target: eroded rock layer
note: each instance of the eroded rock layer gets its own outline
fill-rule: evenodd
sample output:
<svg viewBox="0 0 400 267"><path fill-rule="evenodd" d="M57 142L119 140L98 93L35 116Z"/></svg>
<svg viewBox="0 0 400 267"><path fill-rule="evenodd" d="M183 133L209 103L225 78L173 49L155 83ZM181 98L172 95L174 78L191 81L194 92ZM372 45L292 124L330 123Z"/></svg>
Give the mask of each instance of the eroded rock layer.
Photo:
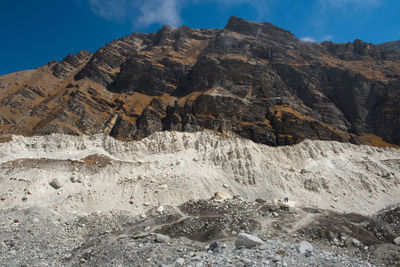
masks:
<svg viewBox="0 0 400 267"><path fill-rule="evenodd" d="M400 55L398 42L375 45L358 40L345 44L303 42L289 32L268 23L255 23L232 17L224 29L191 29L185 26L174 28L165 26L155 34L145 34L135 33L110 43L93 53L82 51L75 55L69 55L60 62L51 62L40 68L0 76L0 134L42 135L52 133L65 133L74 135L104 133L123 140L138 140L155 132L164 130L194 132L203 129L234 133L257 142L272 145L284 145L297 143L305 139L334 140L359 144L388 145L400 145Z"/></svg>

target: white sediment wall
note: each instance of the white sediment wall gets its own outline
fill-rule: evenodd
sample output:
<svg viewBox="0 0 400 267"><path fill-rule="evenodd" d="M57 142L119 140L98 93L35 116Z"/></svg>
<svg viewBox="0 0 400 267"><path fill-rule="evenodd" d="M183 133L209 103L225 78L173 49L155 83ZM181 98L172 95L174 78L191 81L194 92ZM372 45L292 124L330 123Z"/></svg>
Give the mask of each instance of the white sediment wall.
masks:
<svg viewBox="0 0 400 267"><path fill-rule="evenodd" d="M151 206L162 205L177 205L190 199L209 198L217 191L223 191L231 195L239 195L245 199L250 200L261 198L268 200L287 197L299 205L312 206L342 211L369 214L387 206L400 202L400 150L392 148L381 148L328 141L313 141L307 140L297 145L280 147L271 147L236 137L228 138L209 132L186 133L174 132L159 132L140 141L130 142L121 142L105 135L83 136L54 135L29 137L13 136L12 142L0 143L0 195L6 199L0 202L0 208L39 206L55 206L59 211L82 213L113 210L125 210L138 213ZM102 155L111 158L110 163L100 166L83 164L81 159L94 154ZM57 191L48 184L56 177L63 186ZM22 201L24 195L28 200Z"/></svg>

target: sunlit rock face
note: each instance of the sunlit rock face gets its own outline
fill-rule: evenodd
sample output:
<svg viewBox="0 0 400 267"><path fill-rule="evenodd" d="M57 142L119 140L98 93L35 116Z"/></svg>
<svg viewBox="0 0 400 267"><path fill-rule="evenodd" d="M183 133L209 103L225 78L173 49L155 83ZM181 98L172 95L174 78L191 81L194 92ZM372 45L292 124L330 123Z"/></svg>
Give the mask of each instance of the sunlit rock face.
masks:
<svg viewBox="0 0 400 267"><path fill-rule="evenodd" d="M222 133L233 133L256 142L275 146L294 144L306 139L330 140L383 146L400 144L400 55L398 42L376 45L365 43L360 40L345 44L303 42L286 30L267 23L254 23L232 16L224 29L191 29L185 26L178 28L165 26L156 33L145 34L135 33L110 43L93 53L82 51L75 55L69 55L60 62L51 62L41 68L0 76L0 134L40 135L54 133L63 133L75 135L105 133L121 140L134 140L141 139L155 132L164 130L194 132L207 128Z"/></svg>

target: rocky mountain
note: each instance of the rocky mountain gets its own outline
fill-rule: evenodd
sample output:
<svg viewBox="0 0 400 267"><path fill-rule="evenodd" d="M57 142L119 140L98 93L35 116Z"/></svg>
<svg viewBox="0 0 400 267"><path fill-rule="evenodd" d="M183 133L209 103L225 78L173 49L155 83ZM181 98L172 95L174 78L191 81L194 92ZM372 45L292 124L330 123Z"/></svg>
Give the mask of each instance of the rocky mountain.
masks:
<svg viewBox="0 0 400 267"><path fill-rule="evenodd" d="M74 55L69 55L60 62L53 61L37 69L18 72L0 77L0 134L44 135L51 133L64 133L74 135L104 133L123 140L141 139L155 132L164 130L193 132L203 129L211 129L225 134L233 133L260 143L271 145L284 145L297 143L305 139L335 140L360 144L387 145L400 145L400 53L395 43L375 45L358 40L344 44L303 42L291 33L269 23L254 23L232 16L224 29L191 29L185 26L178 28L165 26L156 33L145 34L135 33L110 43L93 53L82 51Z"/></svg>
<svg viewBox="0 0 400 267"><path fill-rule="evenodd" d="M389 52L400 52L400 40L396 41L390 42L380 44L378 45L380 48Z"/></svg>

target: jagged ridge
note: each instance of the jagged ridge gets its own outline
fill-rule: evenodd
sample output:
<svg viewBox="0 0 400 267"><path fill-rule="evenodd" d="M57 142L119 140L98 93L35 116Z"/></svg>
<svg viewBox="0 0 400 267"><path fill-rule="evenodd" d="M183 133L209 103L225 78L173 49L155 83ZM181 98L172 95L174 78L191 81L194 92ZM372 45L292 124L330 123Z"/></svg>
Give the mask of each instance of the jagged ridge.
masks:
<svg viewBox="0 0 400 267"><path fill-rule="evenodd" d="M105 133L123 140L140 139L157 131L168 130L193 132L202 129L210 129L224 133L232 132L254 141L270 145L284 145L297 143L307 138L379 145L400 144L400 111L399 98L400 74L399 53L395 42L376 46L359 40L345 44L303 42L287 31L268 23L254 23L233 16L224 29L191 29L185 26L178 28L165 26L155 34L145 34L135 33L106 45L93 54L84 51L68 56L61 62L52 62L38 69L0 76L0 100L1 118L0 134L23 134L27 135L57 133L78 134Z"/></svg>

